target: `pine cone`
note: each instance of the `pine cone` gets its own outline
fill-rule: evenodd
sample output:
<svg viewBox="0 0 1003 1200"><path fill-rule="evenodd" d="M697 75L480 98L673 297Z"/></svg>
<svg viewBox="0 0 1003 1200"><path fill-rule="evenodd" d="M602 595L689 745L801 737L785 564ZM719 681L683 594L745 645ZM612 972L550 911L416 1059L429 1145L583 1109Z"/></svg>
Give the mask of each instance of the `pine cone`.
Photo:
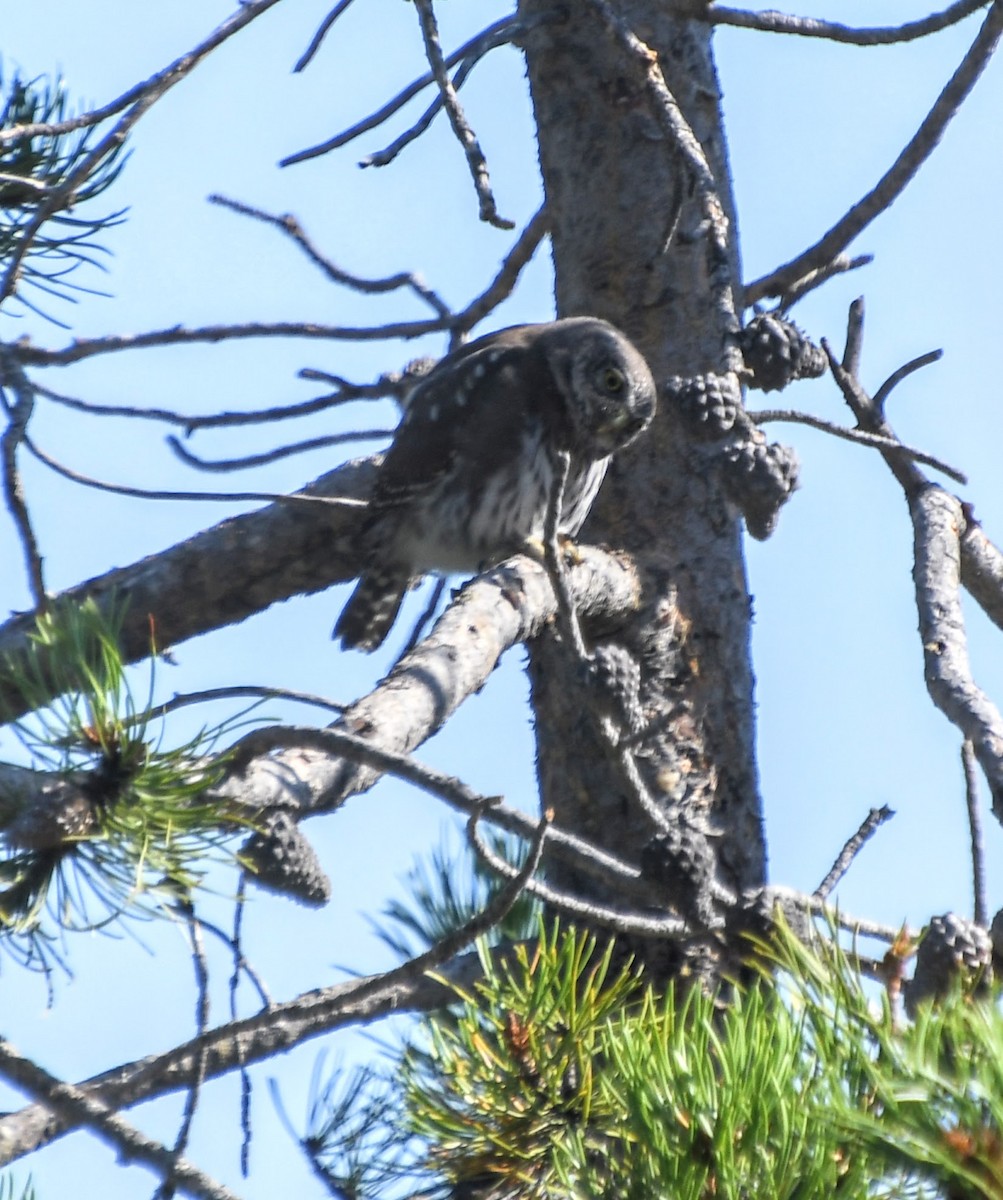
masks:
<svg viewBox="0 0 1003 1200"><path fill-rule="evenodd" d="M905 988L905 1002L911 1016L922 1002L943 998L959 978L970 994L979 995L987 991L992 978L992 941L987 931L970 920L952 913L931 918L917 950L914 975Z"/></svg>
<svg viewBox="0 0 1003 1200"><path fill-rule="evenodd" d="M664 393L676 406L691 433L702 440L713 440L721 437L732 430L742 410L741 392L736 376L708 374L689 377L674 376L667 380Z"/></svg>
<svg viewBox="0 0 1003 1200"><path fill-rule="evenodd" d="M662 890L665 900L688 920L699 926L709 925L714 915L710 886L717 866L708 834L681 818L677 818L670 826L654 835L641 850L640 865L642 877L656 884Z"/></svg>
<svg viewBox="0 0 1003 1200"><path fill-rule="evenodd" d="M321 906L329 900L331 891L330 881L321 867L316 853L288 812L276 810L268 814L265 829L252 835L242 848L241 859L254 876L257 883L266 888L289 896L311 906Z"/></svg>
<svg viewBox="0 0 1003 1200"><path fill-rule="evenodd" d="M758 540L765 540L774 530L781 508L797 487L799 470L797 456L791 448L775 443L767 445L759 431L747 441L729 448L725 458L725 486L730 497L742 512L749 533Z"/></svg>
<svg viewBox="0 0 1003 1200"><path fill-rule="evenodd" d="M644 715L640 697L641 670L639 662L627 648L615 643L609 642L598 646L589 665L589 676L597 706L604 715L610 717L619 728L629 734L636 733L644 724Z"/></svg>
<svg viewBox="0 0 1003 1200"><path fill-rule="evenodd" d="M780 390L796 379L820 377L827 368L827 357L795 324L771 312L754 316L738 336L745 364L751 375L748 386L764 391Z"/></svg>

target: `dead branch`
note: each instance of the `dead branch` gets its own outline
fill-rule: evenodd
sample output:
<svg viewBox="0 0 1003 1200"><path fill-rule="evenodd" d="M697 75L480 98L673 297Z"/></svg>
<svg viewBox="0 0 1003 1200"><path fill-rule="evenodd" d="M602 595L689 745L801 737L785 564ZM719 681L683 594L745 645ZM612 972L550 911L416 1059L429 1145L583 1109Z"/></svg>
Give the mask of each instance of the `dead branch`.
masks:
<svg viewBox="0 0 1003 1200"><path fill-rule="evenodd" d="M839 23L813 18L790 15L774 11L755 12L714 5L697 17L712 23L776 33L789 34L863 46L886 45L918 39L956 24L987 4L990 0L957 0L946 9L898 26L854 28Z"/></svg>
<svg viewBox="0 0 1003 1200"><path fill-rule="evenodd" d="M449 78L447 66L441 50L438 29L431 0L413 0L418 13L427 60L455 135L463 148L478 199L480 220L502 229L513 229L515 223L499 216L491 187L486 159L461 107L453 82Z"/></svg>
<svg viewBox="0 0 1003 1200"><path fill-rule="evenodd" d="M187 465L206 472L224 473L249 469L279 461L285 458L320 449L363 441L383 441L393 436L394 429L376 429L352 430L345 433L321 436L273 449L269 451L237 458L212 460L203 458L190 451L177 437L167 436L166 442L176 456ZM273 499L271 495L257 494L256 499Z"/></svg>
<svg viewBox="0 0 1003 1200"><path fill-rule="evenodd" d="M9 418L7 427L0 439L0 469L6 506L11 515L21 544L31 595L37 611L44 611L47 601L43 570L43 563L28 510L17 462L18 448L27 443L27 426L34 408L34 391L23 369L8 347L0 345L0 399ZM15 397L12 403L8 401L6 391L8 387Z"/></svg>
<svg viewBox="0 0 1003 1200"><path fill-rule="evenodd" d="M962 507L967 520L961 542L961 576L963 585L993 623L1003 630L1003 553L992 543L976 520L970 506L966 505Z"/></svg>
<svg viewBox="0 0 1003 1200"><path fill-rule="evenodd" d="M729 259L728 220L721 202L718 186L701 145L668 87L659 66L657 53L639 39L619 14L606 0L587 0L591 7L597 12L610 35L617 41L643 81L656 119L682 159L693 181L707 226L714 259L722 264ZM739 329L730 272L715 271L708 285L713 295L721 326L725 333L735 335ZM733 337L728 337L722 347L721 358L715 369L724 374L742 369L741 355Z"/></svg>
<svg viewBox="0 0 1003 1200"><path fill-rule="evenodd" d="M960 599L960 541L965 522L961 501L932 484L907 495L914 528L914 580L927 687L933 702L972 744L974 754L989 783L994 814L1003 822L1003 718L996 707L973 681L968 655L964 619Z"/></svg>
<svg viewBox="0 0 1003 1200"><path fill-rule="evenodd" d="M873 260L873 254L865 254L854 256L840 254L824 265L810 271L800 279L786 288L779 298L777 307L780 312L785 313L812 291L837 275L861 268L870 264ZM753 304L753 300L748 298L751 285L747 285L743 292L747 304Z"/></svg>
<svg viewBox="0 0 1003 1200"><path fill-rule="evenodd" d="M6 1041L0 1041L0 1069L11 1081L31 1094L42 1103L32 1106L50 1114L52 1122L65 1124L68 1128L83 1125L91 1128L124 1158L140 1161L156 1170L162 1177L175 1179L192 1195L207 1200L238 1200L235 1194L159 1143L142 1134L117 1114L118 1105L108 1104L85 1088L61 1082L32 1061L19 1053Z"/></svg>
<svg viewBox="0 0 1003 1200"><path fill-rule="evenodd" d="M792 410L760 410L748 412L748 417L757 425L773 422L785 422L802 424L842 439L878 449L892 450L906 458L932 467L963 486L969 482L966 475L931 454L905 445L894 438L862 430L843 427L808 413Z"/></svg>
<svg viewBox="0 0 1003 1200"><path fill-rule="evenodd" d="M335 22L350 5L353 0L340 0L328 13L315 33L307 49L294 66L294 74L303 71L318 51L325 36Z"/></svg>
<svg viewBox="0 0 1003 1200"><path fill-rule="evenodd" d="M872 808L856 832L847 840L829 872L813 893L813 898L826 902L835 887L846 873L865 844L883 823L896 814L885 804L880 808Z"/></svg>
<svg viewBox="0 0 1003 1200"><path fill-rule="evenodd" d="M964 740L961 749L961 759L965 785L966 808L969 826L972 866L973 894L973 919L979 926L988 927L988 909L985 882L985 860L981 818L979 810L978 784L974 751L970 741Z"/></svg>
<svg viewBox="0 0 1003 1200"><path fill-rule="evenodd" d="M995 50L1003 27L1003 6L993 3L980 30L962 61L912 138L889 169L873 189L856 204L812 246L785 264L750 284L746 291L746 303L750 304L765 297L781 295L810 271L825 265L835 258L867 225L888 208L909 183L937 145L946 127L972 89Z"/></svg>
<svg viewBox="0 0 1003 1200"><path fill-rule="evenodd" d="M286 234L331 281L365 294L382 294L401 289L409 290L430 306L440 317L449 317L451 313L448 305L417 275L411 272L399 272L389 277L370 279L355 275L339 267L317 249L293 214L271 214L242 202L217 194L208 196L209 202L273 226Z"/></svg>
<svg viewBox="0 0 1003 1200"><path fill-rule="evenodd" d="M431 70L414 80L378 110L349 128L324 142L289 156L280 161L279 166L286 167L331 152L383 123L436 79ZM476 35L443 60L445 68L451 68L461 61L479 52L479 47L488 43L500 45L512 40L520 25L514 13L499 20Z"/></svg>

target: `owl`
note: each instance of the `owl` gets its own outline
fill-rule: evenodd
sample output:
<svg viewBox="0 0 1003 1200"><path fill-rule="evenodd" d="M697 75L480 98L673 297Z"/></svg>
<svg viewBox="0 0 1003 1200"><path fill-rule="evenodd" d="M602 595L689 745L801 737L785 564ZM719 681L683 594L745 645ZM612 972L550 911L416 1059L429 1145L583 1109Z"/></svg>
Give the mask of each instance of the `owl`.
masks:
<svg viewBox="0 0 1003 1200"><path fill-rule="evenodd" d="M394 440L382 461L358 540L364 566L358 584L333 630L343 647L372 651L385 640L409 587L424 573L476 572L540 541L555 479L557 454L567 451L571 462L558 523L560 534L573 537L583 525L614 453L634 440L653 419L656 387L644 358L621 332L600 318L576 317L543 324L515 326L477 339L442 359L409 393Z"/></svg>

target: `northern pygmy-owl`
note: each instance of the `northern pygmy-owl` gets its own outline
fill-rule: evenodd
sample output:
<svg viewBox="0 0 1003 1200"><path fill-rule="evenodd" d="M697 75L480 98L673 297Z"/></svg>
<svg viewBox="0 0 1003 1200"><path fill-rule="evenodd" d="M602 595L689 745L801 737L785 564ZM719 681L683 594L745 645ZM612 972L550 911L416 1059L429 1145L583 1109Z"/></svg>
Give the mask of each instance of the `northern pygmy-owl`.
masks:
<svg viewBox="0 0 1003 1200"><path fill-rule="evenodd" d="M358 585L333 630L344 646L370 651L379 646L390 630L408 587L424 572L475 572L523 549L528 539L541 539L555 476L555 455L567 450L570 464L557 532L572 537L581 528L605 475L611 454L631 442L651 422L657 394L648 364L628 339L612 325L596 318L576 317L544 324L518 326L482 337L442 359L410 392L395 438L381 465L359 537L365 564Z"/></svg>

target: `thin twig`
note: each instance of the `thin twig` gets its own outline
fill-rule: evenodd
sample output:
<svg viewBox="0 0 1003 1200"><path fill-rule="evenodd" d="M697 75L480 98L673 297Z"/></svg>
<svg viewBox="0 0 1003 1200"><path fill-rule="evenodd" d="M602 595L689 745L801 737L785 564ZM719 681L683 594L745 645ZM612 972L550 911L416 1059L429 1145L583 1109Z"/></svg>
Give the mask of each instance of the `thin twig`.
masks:
<svg viewBox="0 0 1003 1200"><path fill-rule="evenodd" d="M681 157L694 183L708 231L714 257L721 265L730 261L729 225L716 180L702 147L669 88L659 67L657 53L640 40L608 0L587 0L599 15L608 31L620 45L643 79L656 119ZM740 369L742 365L736 339L739 328L730 271L716 270L711 273L710 288L721 327L725 337L718 369L723 374Z"/></svg>
<svg viewBox="0 0 1003 1200"><path fill-rule="evenodd" d="M25 437L22 442L33 456L56 473L73 482L99 490L140 499L163 501L257 502L262 501L289 504L319 504L345 508L366 508L369 501L348 497L326 497L251 491L230 493L198 492L146 489L103 481L77 472L54 459L39 449L29 438Z"/></svg>
<svg viewBox="0 0 1003 1200"><path fill-rule="evenodd" d="M196 1011L196 1035L200 1039L207 1029L210 1013L208 965L202 933L201 922L195 917L193 909L188 904L185 915L191 939L192 955L197 990ZM189 1142L194 1117L205 1078L207 1052L204 1047L200 1052L195 1074L188 1087L181 1124L171 1153L175 1161L180 1160ZM176 1178L173 1170L167 1174L154 1194L154 1200L172 1200L176 1190Z"/></svg>
<svg viewBox="0 0 1003 1200"><path fill-rule="evenodd" d="M7 427L0 439L0 467L5 501L18 533L27 572L29 587L35 607L40 613L46 609L47 602L42 559L29 514L17 461L18 447L28 444L26 429L34 408L34 393L31 383L9 347L0 346L0 398L9 418ZM5 390L8 386L14 394L13 404L7 401Z"/></svg>
<svg viewBox="0 0 1003 1200"><path fill-rule="evenodd" d="M340 0L327 15L319 26L306 50L294 66L294 74L303 71L318 51L325 36L335 22L350 5L354 0Z"/></svg>
<svg viewBox="0 0 1003 1200"><path fill-rule="evenodd" d="M971 741L966 739L961 746L961 759L965 783L966 804L969 826L972 864L974 907L974 923L984 927L988 925L988 910L986 890L984 844L978 794L978 784L974 751Z"/></svg>
<svg viewBox="0 0 1003 1200"><path fill-rule="evenodd" d="M0 303L12 295L16 287L22 262L33 246L36 235L43 224L62 209L72 204L74 194L104 160L116 152L124 143L130 130L163 95L184 78L213 50L274 5L279 0L255 0L242 6L204 41L146 82L129 108L108 133L89 151L66 177L38 206L33 216L20 233L17 244L6 260L6 268L0 282Z"/></svg>
<svg viewBox="0 0 1003 1200"><path fill-rule="evenodd" d="M179 325L139 334L112 335L91 339L76 339L60 351L30 345L19 345L16 352L23 365L64 366L101 354L159 346L186 344L215 343L232 340L281 337L363 342L393 340L409 340L449 330L451 323L443 318L437 318L387 324L382 326L329 326L306 322L253 322L230 325L213 325L189 329Z"/></svg>
<svg viewBox="0 0 1003 1200"><path fill-rule="evenodd" d="M230 1021L236 1021L238 1016L237 996L241 969L247 971L248 965L242 949L242 935L248 873L241 870L235 902L233 932L229 942L233 955L234 966L229 986ZM240 1121L242 1133L240 1159L242 1175L246 1178L249 1173L249 1161L251 1138L250 1109L252 1086L250 1074L245 1063L240 1060L239 1071L241 1091ZM266 1008L271 1007L270 997L259 988L259 994L263 995ZM255 976L249 976L254 983Z"/></svg>
<svg viewBox="0 0 1003 1200"><path fill-rule="evenodd" d="M325 154L342 146L383 123L435 80L433 72L428 72L414 80L378 110L349 128L324 142L289 156L280 161L279 166L284 167ZM489 26L460 47L444 60L445 66L450 68L477 51L481 42L497 40L494 44L511 41L520 25L516 14L512 13ZM503 33L508 34L503 39L498 36Z"/></svg>
<svg viewBox="0 0 1003 1200"><path fill-rule="evenodd" d="M406 642L398 657L401 658L412 652L424 635L438 607L447 583L446 577L440 576L435 582L428 601L424 609L416 621Z"/></svg>
<svg viewBox="0 0 1003 1200"><path fill-rule="evenodd" d="M486 159L461 107L456 90L450 78L439 40L438 28L431 0L413 0L418 12L426 56L453 130L464 151L479 203L479 215L481 220L498 228L513 229L515 223L499 216L490 182Z"/></svg>
<svg viewBox="0 0 1003 1200"><path fill-rule="evenodd" d="M200 457L188 449L181 440L172 435L165 439L174 454L186 464L206 472L225 473L253 468L279 461L285 458L319 449L363 441L384 440L393 436L394 429L364 429L338 434L316 437L257 454L231 459L211 460Z"/></svg>
<svg viewBox="0 0 1003 1200"><path fill-rule="evenodd" d="M900 367L878 388L873 397L873 404L878 415L883 418L886 402L892 390L901 382L911 374L918 370L939 360L943 355L943 350L937 349L919 356ZM966 483L964 479L959 482Z"/></svg>
<svg viewBox="0 0 1003 1200"><path fill-rule="evenodd" d="M402 133L383 149L372 153L359 160L358 166L363 168L388 166L409 144L415 141L429 128L437 114L444 109L444 102L440 94L427 108L414 124ZM490 49L497 45L504 44L511 40L511 34L507 31L495 40L485 43L478 54L466 58L460 65L452 79L453 88L458 92L479 60Z"/></svg>
<svg viewBox="0 0 1003 1200"><path fill-rule="evenodd" d="M333 282L366 294L382 294L404 288L410 290L433 309L440 317L450 317L450 307L416 274L409 272L399 272L389 277L370 279L355 275L339 267L317 249L293 214L273 214L219 194L211 194L209 202L271 225L288 235L309 259Z"/></svg>
<svg viewBox="0 0 1003 1200"><path fill-rule="evenodd" d="M846 842L826 876L813 893L813 899L826 901L835 887L847 872L864 845L874 834L881 825L896 814L886 805L879 808L872 808L857 830Z"/></svg>
<svg viewBox="0 0 1003 1200"><path fill-rule="evenodd" d="M92 1098L80 1087L60 1081L29 1059L17 1052L9 1042L0 1039L0 1069L7 1078L72 1124L81 1124L92 1128L125 1158L143 1162L165 1177L171 1174L191 1195L207 1200L238 1200L235 1194L206 1175L184 1159L175 1160L170 1150L135 1129L103 1102Z"/></svg>
<svg viewBox="0 0 1003 1200"><path fill-rule="evenodd" d="M901 443L896 438L841 426L811 414L795 410L769 410L749 411L749 418L757 425L773 422L782 422L802 424L839 438L881 450L892 450L912 460L930 466L962 485L968 484L967 476L931 454Z"/></svg>
<svg viewBox="0 0 1003 1200"><path fill-rule="evenodd" d="M1003 4L993 3L971 47L912 138L880 181L812 246L785 264L750 284L746 293L747 304L768 296L781 295L811 270L830 262L869 224L890 206L912 179L938 143L946 127L968 95L996 48L1003 26Z"/></svg>
<svg viewBox="0 0 1003 1200"><path fill-rule="evenodd" d="M278 699L320 707L333 712L343 712L346 705L318 695L285 688L249 685L234 685L234 686L211 688L189 693L175 693L169 700L152 705L148 711L135 719L140 720L151 716L161 717L186 706L236 698L254 698L264 700Z"/></svg>
<svg viewBox="0 0 1003 1200"><path fill-rule="evenodd" d="M65 395L37 384L33 387L36 395L65 407L94 416L150 420L181 427L187 435L203 429L261 424L293 419L315 414L352 401L396 397L400 389L400 373L388 372L373 383L355 384L342 379L335 380L339 392L297 403L241 412L227 411L204 415L188 414L169 409L96 403ZM301 379L318 378L321 373L304 369L299 372ZM335 382L334 377L326 376L324 381Z"/></svg>
<svg viewBox="0 0 1003 1200"><path fill-rule="evenodd" d="M787 288L779 298L778 309L782 312L786 312L812 291L837 275L861 268L872 263L874 255L866 254L854 256L839 254L827 264L810 271L803 277ZM748 289L745 289L746 304L754 303L748 296Z"/></svg>
<svg viewBox="0 0 1003 1200"><path fill-rule="evenodd" d="M790 15L774 11L755 12L715 5L695 16L714 25L726 25L775 33L789 34L863 46L885 45L915 40L956 24L987 4L990 0L957 0L946 9L898 26L856 28L815 18Z"/></svg>

